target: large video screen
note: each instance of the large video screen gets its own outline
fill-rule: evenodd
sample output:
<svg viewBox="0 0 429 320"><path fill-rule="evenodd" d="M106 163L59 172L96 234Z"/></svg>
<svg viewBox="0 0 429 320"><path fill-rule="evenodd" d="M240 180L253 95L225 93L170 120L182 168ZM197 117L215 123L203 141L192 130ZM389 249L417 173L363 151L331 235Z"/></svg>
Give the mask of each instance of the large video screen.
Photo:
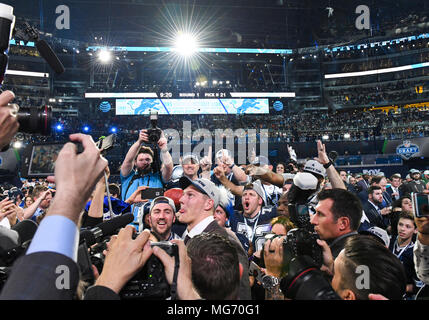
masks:
<svg viewBox="0 0 429 320"><path fill-rule="evenodd" d="M140 115L149 114L149 110L156 111L161 115L170 114L269 114L269 102L267 98L253 99L248 99L116 99L116 115Z"/></svg>

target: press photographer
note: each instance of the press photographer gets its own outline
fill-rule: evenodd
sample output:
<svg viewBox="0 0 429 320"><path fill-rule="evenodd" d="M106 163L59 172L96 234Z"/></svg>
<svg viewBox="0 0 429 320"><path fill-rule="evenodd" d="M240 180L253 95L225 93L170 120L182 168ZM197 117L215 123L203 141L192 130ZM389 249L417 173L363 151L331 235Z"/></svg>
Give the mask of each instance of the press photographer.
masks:
<svg viewBox="0 0 429 320"><path fill-rule="evenodd" d="M151 115L152 128L140 130L139 136L136 142L129 149L121 166L120 172L120 176L122 188L122 200L125 201L136 191L139 186L146 186L150 188L163 188L165 183L170 180L173 169L173 161L167 147L167 140L162 131L156 125L156 120L153 119L154 115ZM135 206L132 211L137 219L138 212L138 208ZM158 157L157 151L159 147L161 164L157 161ZM151 144L153 147L142 146L143 143Z"/></svg>

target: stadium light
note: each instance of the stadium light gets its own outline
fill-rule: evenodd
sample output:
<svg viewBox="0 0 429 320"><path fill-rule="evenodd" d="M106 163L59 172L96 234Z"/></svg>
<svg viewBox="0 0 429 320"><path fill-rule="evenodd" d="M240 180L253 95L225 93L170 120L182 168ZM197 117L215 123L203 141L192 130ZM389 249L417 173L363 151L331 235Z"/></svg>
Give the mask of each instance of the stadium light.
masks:
<svg viewBox="0 0 429 320"><path fill-rule="evenodd" d="M101 63L105 64L109 63L112 59L112 55L110 51L104 50L100 50L98 54L98 58Z"/></svg>
<svg viewBox="0 0 429 320"><path fill-rule="evenodd" d="M185 33L179 33L176 39L175 44L175 51L177 52L181 55L185 57L187 57L192 56L196 51L197 53L198 46L197 42L196 37L191 34Z"/></svg>
<svg viewBox="0 0 429 320"><path fill-rule="evenodd" d="M22 148L23 145L21 141L15 141L13 144L13 146L15 149L19 149Z"/></svg>

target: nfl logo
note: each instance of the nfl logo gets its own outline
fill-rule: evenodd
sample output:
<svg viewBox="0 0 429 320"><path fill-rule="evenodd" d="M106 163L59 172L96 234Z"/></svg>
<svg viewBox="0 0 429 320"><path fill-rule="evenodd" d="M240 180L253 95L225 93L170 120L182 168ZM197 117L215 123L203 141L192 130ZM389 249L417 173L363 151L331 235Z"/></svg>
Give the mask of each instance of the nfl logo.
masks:
<svg viewBox="0 0 429 320"><path fill-rule="evenodd" d="M410 140L406 140L402 142L404 143L400 145L399 145L396 150L396 153L402 157L403 159L408 160L419 152L419 148L417 145L413 144L412 144Z"/></svg>

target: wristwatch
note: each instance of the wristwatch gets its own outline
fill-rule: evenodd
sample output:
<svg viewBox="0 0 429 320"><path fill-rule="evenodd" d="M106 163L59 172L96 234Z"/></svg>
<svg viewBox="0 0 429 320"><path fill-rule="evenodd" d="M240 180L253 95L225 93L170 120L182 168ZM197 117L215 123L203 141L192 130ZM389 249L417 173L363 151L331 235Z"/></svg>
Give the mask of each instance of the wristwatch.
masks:
<svg viewBox="0 0 429 320"><path fill-rule="evenodd" d="M231 170L235 165L235 163L234 163L228 167L230 168Z"/></svg>
<svg viewBox="0 0 429 320"><path fill-rule="evenodd" d="M262 278L262 284L264 289L269 289L273 288L279 284L279 279L276 277L268 275L264 275Z"/></svg>

